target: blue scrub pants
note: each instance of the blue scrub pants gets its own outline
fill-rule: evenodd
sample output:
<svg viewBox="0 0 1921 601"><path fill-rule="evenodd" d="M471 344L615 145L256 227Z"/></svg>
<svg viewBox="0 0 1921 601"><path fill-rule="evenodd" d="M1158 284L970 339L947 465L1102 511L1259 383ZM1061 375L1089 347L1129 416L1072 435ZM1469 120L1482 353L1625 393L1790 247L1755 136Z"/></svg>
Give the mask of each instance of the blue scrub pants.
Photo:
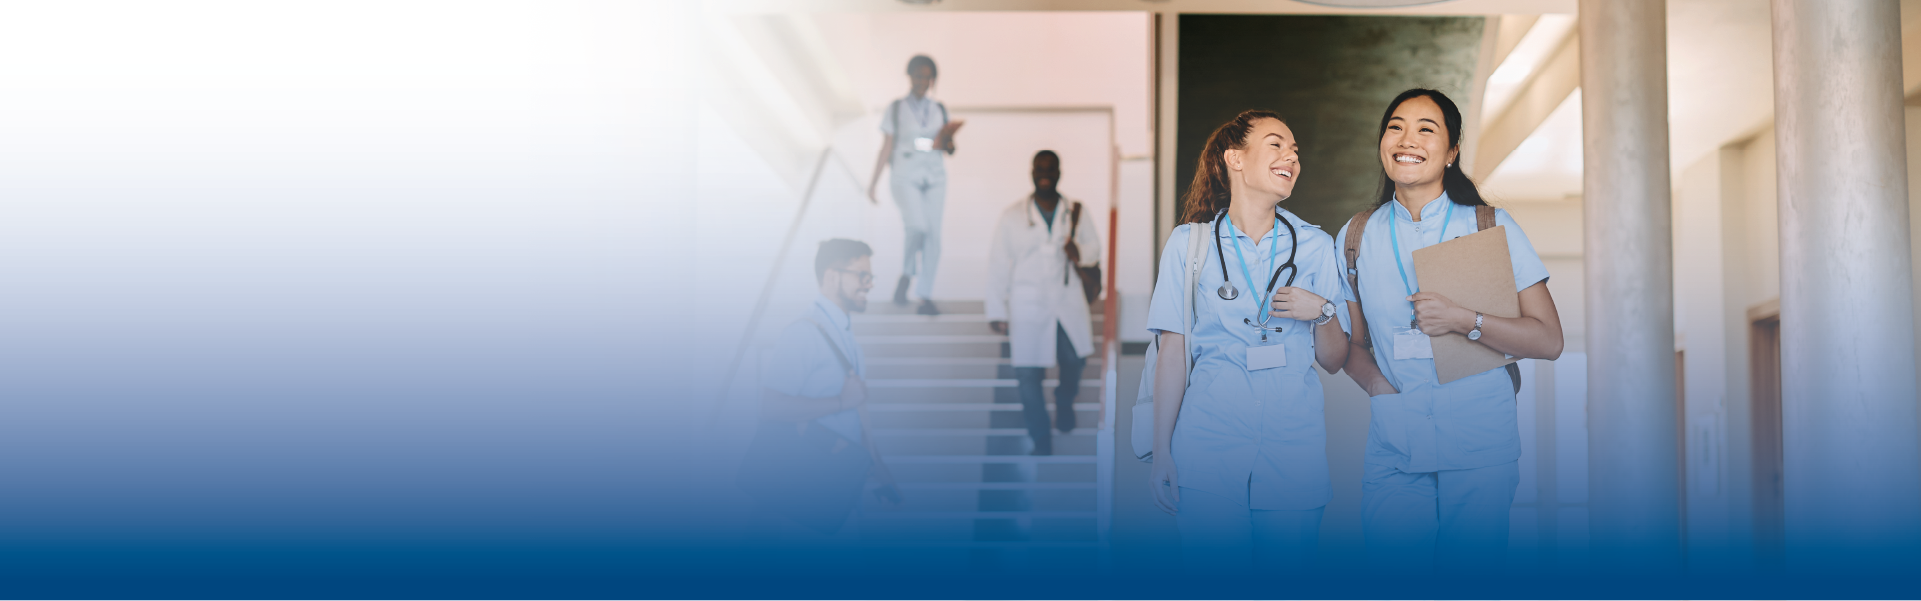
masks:
<svg viewBox="0 0 1921 601"><path fill-rule="evenodd" d="M1049 418L1045 408L1043 385L1046 367L1014 367L1026 425L1036 450L1047 454L1052 452ZM1057 358L1060 382L1055 394L1057 409L1055 418L1063 430L1072 430L1077 424L1072 406L1080 387L1080 382L1087 360L1079 355L1063 327L1057 324Z"/></svg>
<svg viewBox="0 0 1921 601"><path fill-rule="evenodd" d="M1480 468L1416 473L1402 472L1388 465L1366 464L1363 485L1363 528L1370 565L1405 573L1426 573L1438 567L1450 574L1491 572L1501 568L1509 540L1509 515L1519 480L1518 461Z"/></svg>
<svg viewBox="0 0 1921 601"><path fill-rule="evenodd" d="M919 299L930 299L941 253L941 234L946 182L944 175L921 175L906 177L894 177L890 179L890 188L901 214L905 236L903 276L918 276L914 290Z"/></svg>
<svg viewBox="0 0 1921 601"><path fill-rule="evenodd" d="M1324 507L1307 510L1251 510L1246 496L1237 499L1182 486L1176 519L1180 533L1184 568L1191 573L1243 576L1255 574L1303 572L1311 568L1317 553L1319 530Z"/></svg>

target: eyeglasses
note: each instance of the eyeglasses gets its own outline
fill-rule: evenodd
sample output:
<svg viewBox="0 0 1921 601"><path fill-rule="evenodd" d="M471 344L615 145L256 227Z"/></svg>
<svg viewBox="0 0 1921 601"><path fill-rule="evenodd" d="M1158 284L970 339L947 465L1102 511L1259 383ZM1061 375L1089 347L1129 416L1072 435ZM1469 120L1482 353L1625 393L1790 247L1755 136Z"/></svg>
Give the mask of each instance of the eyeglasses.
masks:
<svg viewBox="0 0 1921 601"><path fill-rule="evenodd" d="M855 274L858 276L860 285L869 285L873 283L875 277L873 271L859 271L837 268L829 268L833 271L851 274Z"/></svg>

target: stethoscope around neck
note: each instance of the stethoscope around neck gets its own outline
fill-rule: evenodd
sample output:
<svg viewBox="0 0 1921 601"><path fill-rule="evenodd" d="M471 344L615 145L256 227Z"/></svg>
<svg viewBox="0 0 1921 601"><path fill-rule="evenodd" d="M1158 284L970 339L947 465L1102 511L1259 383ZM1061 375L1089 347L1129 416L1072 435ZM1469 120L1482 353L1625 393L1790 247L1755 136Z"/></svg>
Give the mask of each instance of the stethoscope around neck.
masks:
<svg viewBox="0 0 1921 601"><path fill-rule="evenodd" d="M1288 260L1276 268L1267 285L1267 294L1271 295L1279 278L1279 274L1284 270L1288 271L1289 275L1284 286L1290 286L1298 274L1298 268L1295 262L1295 258L1298 251L1298 240L1295 229L1291 222L1277 212L1276 217L1289 231L1291 247ZM1227 212L1224 208L1217 214L1214 224L1215 243L1223 277L1223 285L1216 291L1221 299L1231 301L1237 299L1241 292L1233 285L1226 266L1223 248L1221 242L1221 223Z"/></svg>

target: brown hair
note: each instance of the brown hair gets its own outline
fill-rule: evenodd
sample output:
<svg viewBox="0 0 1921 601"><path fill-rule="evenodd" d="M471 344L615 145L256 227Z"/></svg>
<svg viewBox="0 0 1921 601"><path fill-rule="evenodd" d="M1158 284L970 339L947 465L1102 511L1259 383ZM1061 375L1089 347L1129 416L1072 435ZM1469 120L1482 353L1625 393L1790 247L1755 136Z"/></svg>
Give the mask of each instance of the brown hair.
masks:
<svg viewBox="0 0 1921 601"><path fill-rule="evenodd" d="M1210 133L1199 159L1192 182L1181 198L1181 215L1179 223L1194 223L1208 221L1229 205L1231 194L1230 180L1224 156L1226 150L1244 148L1254 122L1263 119L1272 119L1284 122L1277 113L1266 110L1246 110Z"/></svg>

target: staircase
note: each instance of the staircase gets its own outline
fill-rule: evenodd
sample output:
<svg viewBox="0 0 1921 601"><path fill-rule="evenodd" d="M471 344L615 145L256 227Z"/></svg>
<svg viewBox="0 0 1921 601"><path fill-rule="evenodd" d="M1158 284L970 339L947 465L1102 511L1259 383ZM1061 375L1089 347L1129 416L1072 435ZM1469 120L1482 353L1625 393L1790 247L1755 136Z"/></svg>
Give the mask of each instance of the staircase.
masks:
<svg viewBox="0 0 1921 601"><path fill-rule="evenodd" d="M950 550L975 567L1014 566L1045 556L1053 566L1064 560L1092 565L1105 553L1112 457L1099 448L1112 437L1101 433L1103 386L1100 374L1107 373L1103 352L1092 354L1075 405L1079 428L1065 435L1054 429L1054 456L1032 456L1005 337L991 333L980 301L944 301L937 303L943 314L929 318L882 300L872 303L868 312L854 317L853 328L867 360L870 392L869 413L875 442L898 483L902 500L898 506L882 505L873 494L864 495L859 527L862 544ZM1045 385L1047 408L1053 415L1057 370L1050 370ZM1095 347L1103 348L1100 305L1095 305Z"/></svg>

